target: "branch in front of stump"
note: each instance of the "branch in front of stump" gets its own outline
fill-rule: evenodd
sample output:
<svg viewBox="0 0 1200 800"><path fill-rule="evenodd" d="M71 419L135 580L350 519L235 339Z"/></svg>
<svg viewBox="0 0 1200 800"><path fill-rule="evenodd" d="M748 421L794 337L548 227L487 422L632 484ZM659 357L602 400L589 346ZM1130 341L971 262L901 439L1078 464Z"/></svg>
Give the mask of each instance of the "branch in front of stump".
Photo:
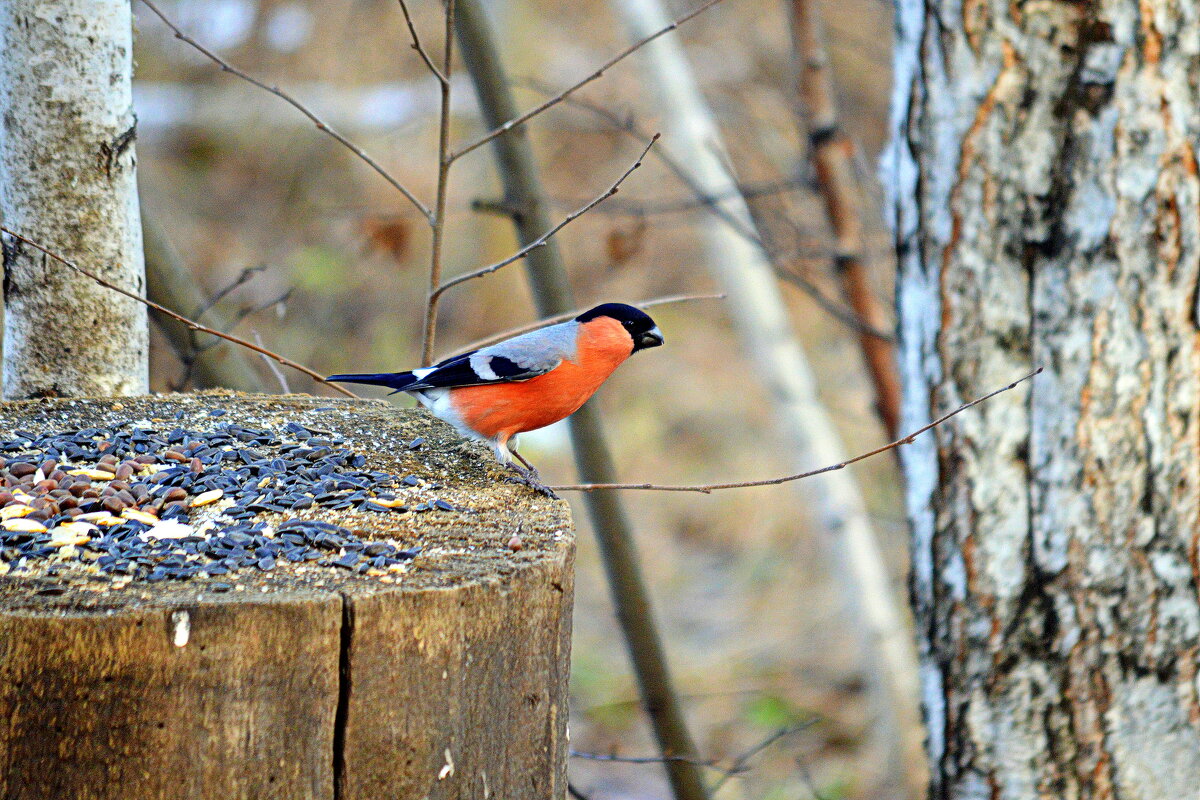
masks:
<svg viewBox="0 0 1200 800"><path fill-rule="evenodd" d="M334 139L374 170L414 205L432 226L434 218L432 211L407 188L362 149L326 123L305 105L290 94L276 86L272 86L234 66L186 33L150 0L142 0L143 4L153 12L173 33L175 38L191 46L219 67L222 71L232 74L253 85L282 99L310 120L318 130Z"/></svg>
<svg viewBox="0 0 1200 800"><path fill-rule="evenodd" d="M178 321L193 331L215 336L251 350L273 360L282 365L299 371L349 397L358 397L354 393L338 385L327 382L322 375L308 367L246 340L204 325L137 294L124 289L85 269L34 240L1 225L0 232L36 249L53 260L111 290L145 305Z"/></svg>
<svg viewBox="0 0 1200 800"><path fill-rule="evenodd" d="M1044 368L1039 367L1028 374L1005 386L964 404L913 432L888 444L844 461L802 473L755 481L693 485L661 485L649 483L599 483L552 486L551 490L558 491L637 490L710 493L714 491L776 485L791 482L842 469L855 463L911 443L918 436L940 425L961 413L1015 387L1041 373Z"/></svg>

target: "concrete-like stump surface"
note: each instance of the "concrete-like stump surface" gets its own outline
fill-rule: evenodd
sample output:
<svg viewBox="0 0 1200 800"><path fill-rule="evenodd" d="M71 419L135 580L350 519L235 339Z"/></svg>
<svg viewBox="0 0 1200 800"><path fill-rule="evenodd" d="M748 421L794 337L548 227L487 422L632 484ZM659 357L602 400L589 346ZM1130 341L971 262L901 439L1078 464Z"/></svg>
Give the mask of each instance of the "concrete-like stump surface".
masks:
<svg viewBox="0 0 1200 800"><path fill-rule="evenodd" d="M379 402L208 393L111 400L32 401L0 405L0 443L25 434L135 425L203 430L229 425L280 432L289 422L344 437L346 447L367 457L366 468L418 479L406 492L430 510L401 512L318 508L256 515L276 530L289 518L332 522L367 540L422 550L404 564L362 573L309 561L156 582L108 574L74 559L34 559L0 577L0 766L0 797L13 798L550 798L565 792L566 706L574 536L567 507L507 481L488 453L420 411L401 411ZM208 506L191 511L192 525L214 514Z"/></svg>

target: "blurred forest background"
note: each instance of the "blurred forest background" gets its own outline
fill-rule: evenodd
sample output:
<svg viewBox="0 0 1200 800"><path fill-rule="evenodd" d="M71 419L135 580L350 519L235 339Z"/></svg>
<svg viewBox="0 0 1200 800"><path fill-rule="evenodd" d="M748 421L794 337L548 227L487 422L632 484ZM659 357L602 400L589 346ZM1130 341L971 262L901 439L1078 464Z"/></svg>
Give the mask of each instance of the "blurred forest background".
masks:
<svg viewBox="0 0 1200 800"><path fill-rule="evenodd" d="M136 93L141 211L177 250L207 297L223 293L218 310L242 320L234 331L324 372L406 369L419 361L429 245L423 221L395 190L282 101L222 72L137 5ZM835 581L813 540L821 535L782 487L709 494L626 493L656 608L700 754L709 758L732 758L787 724L815 717L816 724L771 746L717 793L719 798L876 797L880 769L865 744L871 723L857 647ZM234 64L293 93L424 198L434 193L438 88L411 47L399 6L389 0L162 0L160 6L181 28ZM761 478L791 472L788 454L779 452L765 392L751 373L719 299L656 308L668 346L634 359L600 393L622 479L678 483ZM831 261L832 238L813 181L799 105L788 7L777 0L729 0L696 17L677 31L725 135L733 168L749 192L756 219L793 270L843 304ZM559 234L580 305L714 291L697 232L713 218L653 154L616 196ZM577 505L580 532L572 682L571 746L580 752L654 754L587 521ZM879 0L823 3L832 70L845 129L855 142L874 289L890 310L891 242L880 221L874 164L886 134L892 8ZM609 4L593 0L565 3L500 0L488 4L523 108L578 80L629 43ZM559 218L604 191L639 153L638 143L593 112L566 102L530 123L535 150ZM793 286L786 288L793 320L817 372L822 396L852 454L885 440L854 333ZM506 257L517 248L510 221L472 206L499 196L492 154L482 148L458 162L451 184L446 276ZM534 319L524 275L514 268L452 290L443 300L438 354ZM893 575L897 601L904 597L905 533L899 475L889 455L854 467ZM571 782L595 800L669 796L660 767L571 759ZM656 131L659 116L635 55L574 96ZM575 479L562 425L525 437L522 448L552 484ZM191 388L191 371L156 329L151 352L154 391ZM470 82L461 71L454 79L453 141L469 140L483 132ZM416 1L414 22L436 42L441 5ZM303 376L288 374L290 391L329 393ZM263 392L282 391L273 371L256 361Z"/></svg>

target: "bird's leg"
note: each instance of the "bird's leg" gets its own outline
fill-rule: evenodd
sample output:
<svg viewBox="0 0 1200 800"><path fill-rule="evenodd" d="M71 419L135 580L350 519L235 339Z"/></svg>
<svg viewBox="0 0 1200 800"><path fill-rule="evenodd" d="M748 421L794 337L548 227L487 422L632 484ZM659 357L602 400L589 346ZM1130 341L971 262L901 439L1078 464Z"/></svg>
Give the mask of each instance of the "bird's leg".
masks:
<svg viewBox="0 0 1200 800"><path fill-rule="evenodd" d="M514 448L510 448L510 453L517 458L526 469L531 477L536 480L540 480L540 476L538 470Z"/></svg>

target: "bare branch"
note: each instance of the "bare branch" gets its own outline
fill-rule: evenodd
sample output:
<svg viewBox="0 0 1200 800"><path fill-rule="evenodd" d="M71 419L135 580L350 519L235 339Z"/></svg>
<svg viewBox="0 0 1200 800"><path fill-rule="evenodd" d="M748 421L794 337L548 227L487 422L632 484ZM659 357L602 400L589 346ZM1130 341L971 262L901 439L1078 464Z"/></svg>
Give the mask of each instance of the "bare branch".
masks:
<svg viewBox="0 0 1200 800"><path fill-rule="evenodd" d="M150 308L176 320L194 331L218 337L252 350L281 364L301 372L318 381L326 384L350 398L358 396L336 384L326 382L323 376L306 366L238 337L214 329L192 320L176 312L137 294L124 289L91 272L33 240L1 225L0 232L34 248L70 269L91 279L104 287L143 304Z"/></svg>
<svg viewBox="0 0 1200 800"><path fill-rule="evenodd" d="M212 61L223 71L234 75L280 98L296 109L311 121L318 130L330 136L344 146L375 171L412 203L431 224L433 218L431 210L377 162L358 146L327 124L306 106L287 92L254 77L234 66L184 32L161 11L152 0L142 0L143 4L153 12L173 33L175 38L188 44Z"/></svg>
<svg viewBox="0 0 1200 800"><path fill-rule="evenodd" d="M262 272L267 268L263 265L243 268L237 277L216 292L210 297L194 312L197 319L201 318L231 293L241 286L250 281L255 273Z"/></svg>
<svg viewBox="0 0 1200 800"><path fill-rule="evenodd" d="M416 50L428 68L438 81L443 84L447 83L449 79L434 63L429 55L422 45L405 0L398 0L412 40L411 47Z"/></svg>
<svg viewBox="0 0 1200 800"><path fill-rule="evenodd" d="M872 337L887 343L895 343L894 336L870 325L859 317L852 311L843 307L823 293L818 286L799 273L776 262L772 268L778 277L794 285L805 293L821 308L840 322L862 335Z"/></svg>
<svg viewBox="0 0 1200 800"><path fill-rule="evenodd" d="M283 307L278 316L282 316L286 309L286 304L295 290L295 287L290 287L274 298L269 299L255 305L246 306L240 309L235 317L234 327L252 315L273 307Z"/></svg>
<svg viewBox="0 0 1200 800"><path fill-rule="evenodd" d="M789 726L782 727L769 736L736 757L728 768L724 770L722 775L709 790L711 795L716 795L719 789L725 785L731 778L748 770L749 762L756 756L782 739L801 732L816 724L817 718L811 718L802 722Z"/></svg>
<svg viewBox="0 0 1200 800"><path fill-rule="evenodd" d="M446 0L442 75L447 79L440 83L439 129L437 185L435 208L432 219L432 233L429 280L429 292L427 296L423 329L422 366L430 365L436 336L437 314L440 297L439 285L441 281L444 243L446 228L446 206L449 183L449 172L451 164L449 138L451 91L450 77L452 68L455 14L455 0Z"/></svg>
<svg viewBox="0 0 1200 800"><path fill-rule="evenodd" d="M569 757L587 760L634 764L655 764L675 762L686 763L701 766L712 766L715 762L711 760L702 760L681 756L626 757L613 754L602 754L582 752L570 750Z"/></svg>
<svg viewBox="0 0 1200 800"><path fill-rule="evenodd" d="M730 762L728 767L719 767L719 759L700 759L683 756L660 756L636 757L575 751L569 751L569 757L595 761L631 764L656 764L678 762L717 769L722 775L709 790L710 795L715 795L719 789L732 778L749 770L749 763L753 758L784 738L805 731L817 722L816 718L811 718L799 723L779 728L765 738L734 757Z"/></svg>
<svg viewBox="0 0 1200 800"><path fill-rule="evenodd" d="M762 242L753 230L748 228L726 211L720 204L721 198L709 195L692 178L687 168L671 155L667 147L656 149L655 154L662 163L691 191L699 205L707 209L736 231L744 238L762 246ZM631 115L622 117L601 105L592 102L584 98L563 96L563 101L570 105L589 112L607 122L611 127L637 139L642 140L646 139L646 133ZM544 93L549 93L553 91L534 79L526 82L528 88Z"/></svg>
<svg viewBox="0 0 1200 800"><path fill-rule="evenodd" d="M587 310L582 308L543 319L473 342L457 349L462 352L472 351L507 339L522 334L554 324L572 319ZM677 295L659 298L651 300L632 303L635 307L644 310L663 305L682 302L723 299L727 296L723 293L709 294Z"/></svg>
<svg viewBox="0 0 1200 800"><path fill-rule="evenodd" d="M1042 372L1043 367L1038 368L1010 384L960 406L954 410L913 432L888 444L839 463L802 473L762 480L733 483L719 483L699 485L660 485L649 483L632 484L604 483L566 485L549 487L556 491L637 490L710 493L714 491L783 484L842 469L855 463L910 443L918 436L940 425L956 415L1011 389Z"/></svg>
<svg viewBox="0 0 1200 800"><path fill-rule="evenodd" d="M450 161L455 160L529 120L559 103L584 86L603 76L606 71L647 44L671 31L720 2L722 0L708 0L698 7L678 18L665 27L631 45L607 61L598 69L581 80L534 108L504 123L473 142L450 154Z"/></svg>
<svg viewBox="0 0 1200 800"><path fill-rule="evenodd" d="M739 235L761 248L779 276L792 283L811 297L817 305L839 321L864 336L874 337L885 342L894 342L893 337L861 320L852 310L846 309L828 297L814 284L802 276L782 267L778 253L760 236L726 211L721 204L722 197L710 196L693 180L687 168L672 156L666 147L656 149L655 155L693 194L692 206L706 209ZM631 115L623 117L600 105L579 96L563 100L568 104L591 113L605 121L611 128L644 140L644 133ZM524 84L527 88L544 93L550 91L537 80L525 80ZM742 192L742 198L749 200L751 196ZM824 253L827 258L832 254Z"/></svg>
<svg viewBox="0 0 1200 800"><path fill-rule="evenodd" d="M570 223L618 192L620 186L633 172L641 166L645 157L661 134L655 133L634 164L607 190L582 207L568 215L560 222L538 238L521 249L513 255L497 263L459 276L445 282L435 289L433 295L439 296L452 287L473 279L492 273L525 257L531 252L545 245L553 236Z"/></svg>

